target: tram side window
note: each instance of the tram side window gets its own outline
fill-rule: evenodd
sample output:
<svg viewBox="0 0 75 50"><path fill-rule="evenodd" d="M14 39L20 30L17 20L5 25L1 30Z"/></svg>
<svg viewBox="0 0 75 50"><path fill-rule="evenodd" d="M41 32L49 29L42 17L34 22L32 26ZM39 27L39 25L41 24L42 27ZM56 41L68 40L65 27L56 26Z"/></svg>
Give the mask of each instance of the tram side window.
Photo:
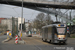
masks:
<svg viewBox="0 0 75 50"><path fill-rule="evenodd" d="M57 33L57 30L55 26L54 29L54 33Z"/></svg>
<svg viewBox="0 0 75 50"><path fill-rule="evenodd" d="M46 33L46 29L44 27L43 31L44 35Z"/></svg>
<svg viewBox="0 0 75 50"><path fill-rule="evenodd" d="M45 28L45 33L48 33L48 28Z"/></svg>
<svg viewBox="0 0 75 50"><path fill-rule="evenodd" d="M51 34L52 32L52 27L49 27L48 29L48 33Z"/></svg>
<svg viewBox="0 0 75 50"><path fill-rule="evenodd" d="M45 29L44 27L43 32L45 35Z"/></svg>

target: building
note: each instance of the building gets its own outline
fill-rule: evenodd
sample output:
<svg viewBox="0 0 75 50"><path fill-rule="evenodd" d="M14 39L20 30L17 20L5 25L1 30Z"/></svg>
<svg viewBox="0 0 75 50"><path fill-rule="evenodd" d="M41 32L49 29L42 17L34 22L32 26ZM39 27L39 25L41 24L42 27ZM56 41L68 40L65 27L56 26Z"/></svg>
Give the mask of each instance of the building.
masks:
<svg viewBox="0 0 75 50"><path fill-rule="evenodd" d="M16 22L17 18L7 18L2 20L1 21L1 25L6 25L7 26L7 30L12 30L12 27L16 25L17 25L17 20Z"/></svg>
<svg viewBox="0 0 75 50"><path fill-rule="evenodd" d="M12 30L15 25L17 27L18 25L18 31L20 27L21 29L21 17L16 18L18 17L13 17L11 18L2 19L1 22L2 25L7 25L8 29L7 27L7 30ZM24 23L25 25L25 19L23 18L22 23L25 27Z"/></svg>
<svg viewBox="0 0 75 50"><path fill-rule="evenodd" d="M6 18L8 19L4 19L1 21L1 25L6 25L7 26L7 30L12 30L12 19L10 18Z"/></svg>
<svg viewBox="0 0 75 50"><path fill-rule="evenodd" d="M1 20L2 20L6 18L0 18L0 23L1 25Z"/></svg>

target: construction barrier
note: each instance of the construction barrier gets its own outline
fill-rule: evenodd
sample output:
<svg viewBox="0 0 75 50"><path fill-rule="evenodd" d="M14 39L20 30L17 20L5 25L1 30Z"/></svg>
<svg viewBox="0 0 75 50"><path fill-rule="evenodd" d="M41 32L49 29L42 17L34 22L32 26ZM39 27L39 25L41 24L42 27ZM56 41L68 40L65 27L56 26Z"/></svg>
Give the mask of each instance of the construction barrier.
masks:
<svg viewBox="0 0 75 50"><path fill-rule="evenodd" d="M7 39L9 39L9 31L7 31Z"/></svg>
<svg viewBox="0 0 75 50"><path fill-rule="evenodd" d="M19 43L18 42L18 36L16 34L15 39L15 44Z"/></svg>
<svg viewBox="0 0 75 50"><path fill-rule="evenodd" d="M22 33L20 33L20 36L19 40L22 40Z"/></svg>
<svg viewBox="0 0 75 50"><path fill-rule="evenodd" d="M9 31L9 38L12 38L12 33L13 32Z"/></svg>

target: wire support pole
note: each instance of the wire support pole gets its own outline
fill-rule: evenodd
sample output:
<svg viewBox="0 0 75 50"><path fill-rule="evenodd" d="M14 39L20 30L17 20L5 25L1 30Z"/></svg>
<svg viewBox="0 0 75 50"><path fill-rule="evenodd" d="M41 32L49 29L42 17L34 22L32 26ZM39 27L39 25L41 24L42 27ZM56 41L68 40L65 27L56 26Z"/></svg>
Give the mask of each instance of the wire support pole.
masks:
<svg viewBox="0 0 75 50"><path fill-rule="evenodd" d="M22 1L22 9L21 20L21 32L22 34L22 29L23 17L23 0Z"/></svg>

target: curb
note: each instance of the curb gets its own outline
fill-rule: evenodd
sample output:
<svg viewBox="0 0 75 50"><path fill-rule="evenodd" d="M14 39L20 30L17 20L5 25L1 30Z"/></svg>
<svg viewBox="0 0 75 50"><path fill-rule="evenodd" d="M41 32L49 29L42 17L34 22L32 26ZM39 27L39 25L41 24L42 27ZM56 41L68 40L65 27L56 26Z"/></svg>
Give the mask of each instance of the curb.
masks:
<svg viewBox="0 0 75 50"><path fill-rule="evenodd" d="M70 39L75 39L75 38L67 38Z"/></svg>
<svg viewBox="0 0 75 50"><path fill-rule="evenodd" d="M20 41L19 39L18 44L25 44L25 41L23 40Z"/></svg>
<svg viewBox="0 0 75 50"><path fill-rule="evenodd" d="M7 42L13 38L8 38L10 39L6 39L2 41L2 43Z"/></svg>

